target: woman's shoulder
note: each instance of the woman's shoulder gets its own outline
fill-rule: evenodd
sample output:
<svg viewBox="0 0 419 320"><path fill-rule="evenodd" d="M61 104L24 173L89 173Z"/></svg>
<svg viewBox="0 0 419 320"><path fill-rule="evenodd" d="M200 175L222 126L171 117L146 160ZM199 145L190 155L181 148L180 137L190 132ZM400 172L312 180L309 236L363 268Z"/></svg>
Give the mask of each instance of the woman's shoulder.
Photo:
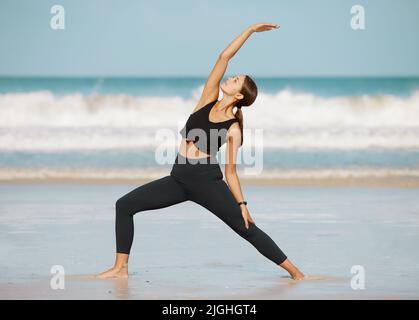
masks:
<svg viewBox="0 0 419 320"><path fill-rule="evenodd" d="M212 99L204 101L199 101L195 107L193 111L193 113L195 113L210 106L213 106L217 101L218 103L218 99Z"/></svg>
<svg viewBox="0 0 419 320"><path fill-rule="evenodd" d="M226 135L228 136L226 137L232 137L236 138L241 136L241 130L240 125L238 119L231 119L230 123L228 126Z"/></svg>

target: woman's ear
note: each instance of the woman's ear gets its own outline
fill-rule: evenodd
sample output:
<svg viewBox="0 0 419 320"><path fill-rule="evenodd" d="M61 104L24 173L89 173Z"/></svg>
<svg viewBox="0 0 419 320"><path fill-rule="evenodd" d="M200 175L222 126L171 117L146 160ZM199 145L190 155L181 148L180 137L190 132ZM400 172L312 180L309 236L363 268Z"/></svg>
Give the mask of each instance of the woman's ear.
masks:
<svg viewBox="0 0 419 320"><path fill-rule="evenodd" d="M236 99L239 100L243 99L244 98L243 94L239 93L236 93L235 96Z"/></svg>

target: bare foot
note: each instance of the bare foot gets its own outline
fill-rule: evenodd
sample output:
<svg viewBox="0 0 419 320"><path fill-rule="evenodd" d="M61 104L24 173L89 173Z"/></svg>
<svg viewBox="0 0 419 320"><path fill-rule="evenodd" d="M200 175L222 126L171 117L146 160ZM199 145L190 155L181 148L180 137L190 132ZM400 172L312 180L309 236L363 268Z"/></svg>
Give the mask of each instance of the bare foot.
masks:
<svg viewBox="0 0 419 320"><path fill-rule="evenodd" d="M303 280L305 276L304 275L287 257L279 266L285 269L290 275L293 280Z"/></svg>
<svg viewBox="0 0 419 320"><path fill-rule="evenodd" d="M305 275L303 279L301 280L328 280L328 278L324 276L313 276L315 275L309 276Z"/></svg>
<svg viewBox="0 0 419 320"><path fill-rule="evenodd" d="M306 276L301 272L299 270L297 273L293 274L291 274L291 278L294 280L304 280L308 277Z"/></svg>
<svg viewBox="0 0 419 320"><path fill-rule="evenodd" d="M115 266L106 271L96 275L96 278L104 279L111 278L128 278L128 265L124 265L124 266L117 267Z"/></svg>
<svg viewBox="0 0 419 320"><path fill-rule="evenodd" d="M327 277L321 276L309 275L305 275L301 273L294 275L291 276L292 280L302 280L306 281L315 280L327 280Z"/></svg>

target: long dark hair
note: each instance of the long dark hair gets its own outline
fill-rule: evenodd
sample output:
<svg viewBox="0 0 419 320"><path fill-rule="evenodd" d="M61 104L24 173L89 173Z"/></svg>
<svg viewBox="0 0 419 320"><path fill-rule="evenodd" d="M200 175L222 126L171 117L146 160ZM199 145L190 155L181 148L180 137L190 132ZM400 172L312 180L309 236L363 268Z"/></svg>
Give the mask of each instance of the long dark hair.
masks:
<svg viewBox="0 0 419 320"><path fill-rule="evenodd" d="M239 120L239 124L241 132L241 146L243 143L243 113L241 109L241 107L246 106L250 106L255 100L257 96L258 91L257 87L255 83L250 77L251 76L246 75L242 86L241 92L244 96L243 99L237 101L236 106L236 111L234 115Z"/></svg>

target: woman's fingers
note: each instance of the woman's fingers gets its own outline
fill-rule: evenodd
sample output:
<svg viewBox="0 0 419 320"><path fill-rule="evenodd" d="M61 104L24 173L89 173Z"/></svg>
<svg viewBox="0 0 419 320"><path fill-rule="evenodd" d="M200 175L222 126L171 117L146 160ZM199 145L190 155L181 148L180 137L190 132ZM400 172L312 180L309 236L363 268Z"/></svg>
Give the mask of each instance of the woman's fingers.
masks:
<svg viewBox="0 0 419 320"><path fill-rule="evenodd" d="M246 229L248 229L249 228L248 223L248 219L247 215L242 213L242 215L245 225Z"/></svg>
<svg viewBox="0 0 419 320"><path fill-rule="evenodd" d="M259 31L268 31L279 28L279 25L277 24L269 23L265 23L263 24L258 24L260 25L256 26L256 30Z"/></svg>
<svg viewBox="0 0 419 320"><path fill-rule="evenodd" d="M249 227L249 223L254 224L255 224L255 223L251 216L250 215L246 215L248 216L244 217L245 225L248 230Z"/></svg>
<svg viewBox="0 0 419 320"><path fill-rule="evenodd" d="M280 26L278 24L270 23L265 23L264 26L271 27L272 28L276 28Z"/></svg>
<svg viewBox="0 0 419 320"><path fill-rule="evenodd" d="M244 221L246 229L248 229L249 228L247 219L248 218L244 217Z"/></svg>
<svg viewBox="0 0 419 320"><path fill-rule="evenodd" d="M279 28L279 26L278 24L270 23L259 23L251 26L251 29L255 32L260 32L269 31L274 29Z"/></svg>

